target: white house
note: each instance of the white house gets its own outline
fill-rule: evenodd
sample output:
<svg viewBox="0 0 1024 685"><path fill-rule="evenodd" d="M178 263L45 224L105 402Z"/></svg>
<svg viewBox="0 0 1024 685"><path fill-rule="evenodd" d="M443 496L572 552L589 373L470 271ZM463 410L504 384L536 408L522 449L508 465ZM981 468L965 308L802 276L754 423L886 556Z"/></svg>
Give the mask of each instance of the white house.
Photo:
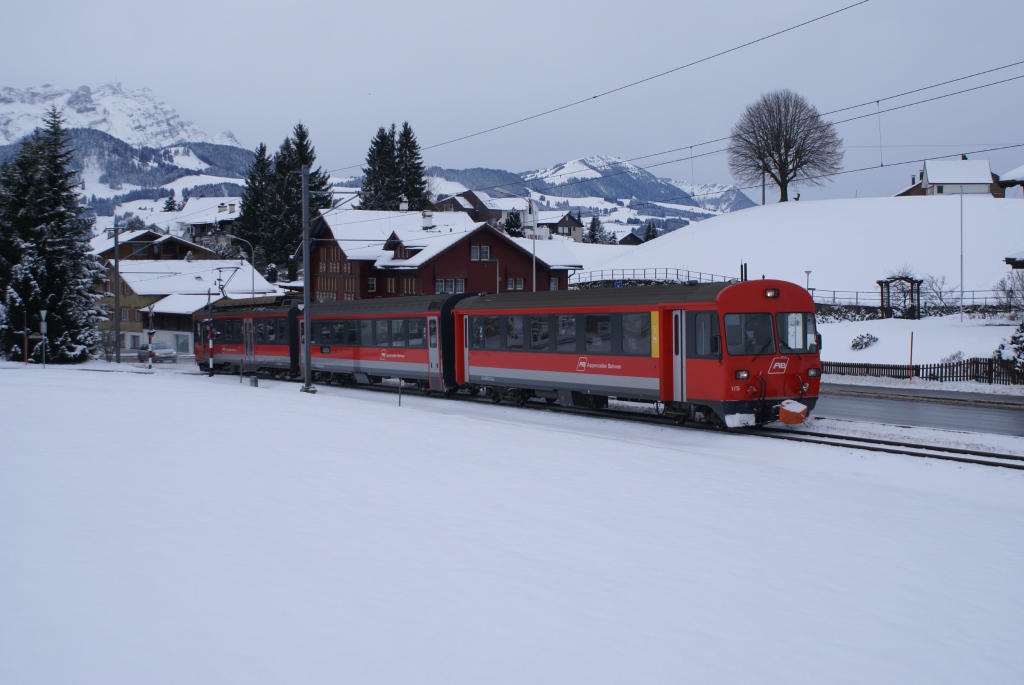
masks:
<svg viewBox="0 0 1024 685"><path fill-rule="evenodd" d="M924 195L961 194L992 194L993 177L988 160L962 160L925 160L920 183Z"/></svg>

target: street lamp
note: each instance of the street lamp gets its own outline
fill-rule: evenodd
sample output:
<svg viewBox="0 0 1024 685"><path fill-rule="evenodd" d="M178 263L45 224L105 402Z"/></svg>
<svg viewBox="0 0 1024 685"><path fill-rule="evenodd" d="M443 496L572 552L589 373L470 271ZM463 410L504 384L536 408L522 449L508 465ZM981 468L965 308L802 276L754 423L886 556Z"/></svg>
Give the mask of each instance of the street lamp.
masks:
<svg viewBox="0 0 1024 685"><path fill-rule="evenodd" d="M805 273L807 277L806 285L805 288L809 290L809 277L812 272L811 270L805 270Z"/></svg>
<svg viewBox="0 0 1024 685"><path fill-rule="evenodd" d="M251 254L251 267L252 271L251 278L251 297L255 299L255 257L253 245L248 241L237 236L222 231L215 234L215 239L218 244L223 246L230 244L230 240L237 240L244 243L249 246Z"/></svg>

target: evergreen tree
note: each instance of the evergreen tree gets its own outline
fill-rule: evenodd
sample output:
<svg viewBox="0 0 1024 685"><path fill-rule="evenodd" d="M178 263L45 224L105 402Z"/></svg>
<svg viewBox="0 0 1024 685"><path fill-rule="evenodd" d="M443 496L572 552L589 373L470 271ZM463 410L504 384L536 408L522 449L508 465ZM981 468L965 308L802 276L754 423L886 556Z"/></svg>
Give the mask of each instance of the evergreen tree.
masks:
<svg viewBox="0 0 1024 685"><path fill-rule="evenodd" d="M398 162L396 152L396 131L393 123L389 130L381 126L372 140L367 154L366 165L363 169L364 179L360 194L360 208L366 210L376 210L395 211L399 209L399 199L402 193L398 172Z"/></svg>
<svg viewBox="0 0 1024 685"><path fill-rule="evenodd" d="M67 146L67 135L61 113L54 107L46 114L43 127L21 146L15 158L0 168L0 248L2 259L0 267L0 349L20 354L21 330L26 314L31 325L37 329L41 310L47 309L47 360L56 363L80 362L88 359L100 341L96 326L102 313L95 303L102 297L91 289L102 278L102 265L90 252L91 221L80 218L83 208L78 202L76 172L70 168L72 153ZM42 347L41 343L30 350L34 360L42 357Z"/></svg>
<svg viewBox="0 0 1024 685"><path fill-rule="evenodd" d="M303 165L309 166L309 213L311 222L317 211L331 206L331 199L329 177L320 167L315 167L315 150L310 140L308 130L300 123L294 127L292 136L284 141L273 159L274 199L272 207L279 212L273 217L274 223L269 234L262 243L267 259L281 267L298 248L302 239L302 180L300 171Z"/></svg>
<svg viewBox="0 0 1024 685"><path fill-rule="evenodd" d="M583 241L584 243L598 244L602 242L602 238L603 228L597 215L594 215L591 220L584 234Z"/></svg>
<svg viewBox="0 0 1024 685"><path fill-rule="evenodd" d="M166 200L162 208L162 212L174 212L181 211L175 200L175 192L172 188L170 196Z"/></svg>
<svg viewBox="0 0 1024 685"><path fill-rule="evenodd" d="M643 236L644 243L654 239L658 236L657 230L653 223L647 222Z"/></svg>
<svg viewBox="0 0 1024 685"><path fill-rule="evenodd" d="M508 214L504 223L504 228L507 234L512 237L524 237L525 233L522 227L522 223L519 211L514 209L508 213Z"/></svg>
<svg viewBox="0 0 1024 685"><path fill-rule="evenodd" d="M268 271L267 256L267 247L273 239L278 220L283 213L276 194L276 180L273 164L267 153L266 145L261 143L256 149L253 161L247 172L246 184L241 197L239 216L233 226L234 234L251 243L256 253L256 268L266 275Z"/></svg>
<svg viewBox="0 0 1024 685"><path fill-rule="evenodd" d="M425 174L425 170L418 142L408 122L404 122L396 141L396 150L395 154L396 170L399 182L399 194L407 197L410 211L419 211L427 208L430 201Z"/></svg>

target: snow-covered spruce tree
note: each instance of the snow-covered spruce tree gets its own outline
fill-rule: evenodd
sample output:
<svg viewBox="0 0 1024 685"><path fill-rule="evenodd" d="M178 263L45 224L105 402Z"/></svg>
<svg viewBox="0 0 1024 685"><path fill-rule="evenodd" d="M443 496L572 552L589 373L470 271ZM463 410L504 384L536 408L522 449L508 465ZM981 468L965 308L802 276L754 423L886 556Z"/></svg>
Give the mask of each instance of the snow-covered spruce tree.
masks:
<svg viewBox="0 0 1024 685"><path fill-rule="evenodd" d="M1024 373L1024 322L1022 322L1010 337L1009 344L1010 355L1015 363L1015 369Z"/></svg>
<svg viewBox="0 0 1024 685"><path fill-rule="evenodd" d="M508 214L503 226L506 233L512 237L524 237L525 233L522 227L522 222L520 214L518 210L513 209Z"/></svg>
<svg viewBox="0 0 1024 685"><path fill-rule="evenodd" d="M408 122L404 122L396 140L395 159L396 168L399 184L399 193L407 198L409 205L409 210L416 211L427 209L430 200L420 148L415 135Z"/></svg>
<svg viewBox="0 0 1024 685"><path fill-rule="evenodd" d="M37 330L41 310L48 310L47 360L56 363L84 362L96 349L99 342L97 323L104 314L96 305L101 296L91 288L102 278L102 266L97 258L89 253L92 221L80 218L83 208L78 202L74 172L70 168L72 153L67 146L67 137L61 113L54 107L46 115L43 126L22 144L15 158L0 169L0 233L5 235L3 251L10 266L8 276L0 275L5 318L0 327L0 344L6 353L22 344L21 331L26 314L31 327ZM33 359L42 359L42 346L37 344L30 352Z"/></svg>
<svg viewBox="0 0 1024 685"><path fill-rule="evenodd" d="M658 237L657 228L650 222L648 222L645 227L643 237L644 243L654 239Z"/></svg>
<svg viewBox="0 0 1024 685"><path fill-rule="evenodd" d="M171 189L171 195L166 199L162 209L163 212L176 212L180 210L175 199L175 193L174 189Z"/></svg>
<svg viewBox="0 0 1024 685"><path fill-rule="evenodd" d="M361 210L373 210L398 211L401 192L396 154L396 130L393 123L390 128L380 127L372 140L367 154L366 165L363 169L364 179L362 187L359 193Z"/></svg>
<svg viewBox="0 0 1024 685"><path fill-rule="evenodd" d="M246 182L241 198L240 214L233 226L234 234L252 244L256 255L256 267L266 276L268 272L267 249L273 239L278 220L283 212L276 193L274 169L265 144L261 143L256 149L253 160L247 172Z"/></svg>

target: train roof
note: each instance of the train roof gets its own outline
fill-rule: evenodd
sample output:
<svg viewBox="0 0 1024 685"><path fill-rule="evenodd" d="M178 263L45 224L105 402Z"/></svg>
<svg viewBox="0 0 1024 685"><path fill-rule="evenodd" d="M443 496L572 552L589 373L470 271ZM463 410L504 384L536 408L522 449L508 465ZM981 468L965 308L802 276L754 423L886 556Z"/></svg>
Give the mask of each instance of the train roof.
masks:
<svg viewBox="0 0 1024 685"><path fill-rule="evenodd" d="M714 302L721 291L733 284L731 281L717 283L683 284L620 288L597 288L580 290L527 292L519 293L485 294L464 300L457 305L458 310L522 309L647 305L655 305L673 302Z"/></svg>
<svg viewBox="0 0 1024 685"><path fill-rule="evenodd" d="M391 314L414 314L440 310L444 302L451 295L439 294L430 296L406 296L355 300L312 304L312 316Z"/></svg>

